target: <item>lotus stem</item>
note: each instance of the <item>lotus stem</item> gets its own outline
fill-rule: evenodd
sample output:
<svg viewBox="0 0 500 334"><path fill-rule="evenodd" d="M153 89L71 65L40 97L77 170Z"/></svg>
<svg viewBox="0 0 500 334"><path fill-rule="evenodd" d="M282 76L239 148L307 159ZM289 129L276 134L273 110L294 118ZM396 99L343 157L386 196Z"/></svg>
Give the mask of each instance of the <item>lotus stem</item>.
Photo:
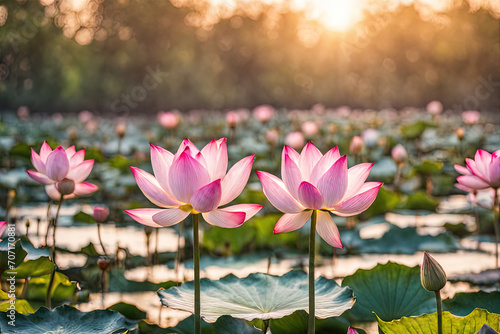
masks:
<svg viewBox="0 0 500 334"><path fill-rule="evenodd" d="M107 253L104 246L101 236L101 223L99 222L98 221L97 226L98 238L102 249L105 256L107 256Z"/></svg>
<svg viewBox="0 0 500 334"><path fill-rule="evenodd" d="M101 301L102 309L104 309L105 291L105 270L101 270L100 284L101 286Z"/></svg>
<svg viewBox="0 0 500 334"><path fill-rule="evenodd" d="M54 282L56 270L56 252L55 248L56 244L56 228L59 215L62 202L63 202L63 195L61 195L58 205L58 206L55 219L53 221L53 236L51 249L50 256L51 254L51 259L54 265L54 268L51 274L47 291L46 298L46 307L51 310L51 295L52 289Z"/></svg>
<svg viewBox="0 0 500 334"><path fill-rule="evenodd" d="M309 307L308 330L308 334L315 334L315 250L316 246L315 244L316 232L317 210L313 210L311 219L311 223L309 241Z"/></svg>
<svg viewBox="0 0 500 334"><path fill-rule="evenodd" d="M263 331L265 334L267 333L269 328L269 324L270 320L268 319L264 320L263 321Z"/></svg>
<svg viewBox="0 0 500 334"><path fill-rule="evenodd" d="M199 239L198 214L193 214L193 249L194 271L195 293L194 321L194 334L201 334L201 315L200 286L200 258Z"/></svg>
<svg viewBox="0 0 500 334"><path fill-rule="evenodd" d="M158 251L159 239L159 228L155 228L155 248L153 258L153 265L155 265L159 264L159 255Z"/></svg>
<svg viewBox="0 0 500 334"><path fill-rule="evenodd" d="M47 247L48 243L48 237L50 230L50 228L52 221L50 213L51 203L51 199L49 199L47 207L47 229L45 237L45 244Z"/></svg>
<svg viewBox="0 0 500 334"><path fill-rule="evenodd" d="M499 253L500 233L499 229L500 219L500 208L497 209L499 202L498 188L494 188L495 192L494 197L493 211L494 215L493 224L495 235L495 268L500 268L499 265Z"/></svg>
<svg viewBox="0 0 500 334"><path fill-rule="evenodd" d="M180 261L180 253L181 249L180 245L183 222L184 221L181 221L178 226L178 238L177 251L175 261L175 270L174 268L176 280L179 281Z"/></svg>
<svg viewBox="0 0 500 334"><path fill-rule="evenodd" d="M442 311L443 313L442 306L442 302L441 297L440 290L436 291L435 292L437 308L437 312L438 330L438 334L442 334L443 333L442 328Z"/></svg>

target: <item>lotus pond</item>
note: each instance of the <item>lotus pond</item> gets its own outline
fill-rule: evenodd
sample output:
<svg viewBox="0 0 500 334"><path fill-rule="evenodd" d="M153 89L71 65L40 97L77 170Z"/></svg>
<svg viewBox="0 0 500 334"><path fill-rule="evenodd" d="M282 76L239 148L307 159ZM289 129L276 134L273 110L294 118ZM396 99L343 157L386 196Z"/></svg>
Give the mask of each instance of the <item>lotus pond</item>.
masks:
<svg viewBox="0 0 500 334"><path fill-rule="evenodd" d="M48 115L2 112L0 122L0 217L4 217L1 252L0 331L4 333L258 333L437 333L440 326L443 333L492 333L500 330L500 273L497 248L500 175L500 116L490 113L443 111L438 101L425 109L375 110L328 109L319 104L308 110L284 110L262 105L253 110L171 112L158 114L158 118L134 117L116 119L85 111L75 115Z"/></svg>

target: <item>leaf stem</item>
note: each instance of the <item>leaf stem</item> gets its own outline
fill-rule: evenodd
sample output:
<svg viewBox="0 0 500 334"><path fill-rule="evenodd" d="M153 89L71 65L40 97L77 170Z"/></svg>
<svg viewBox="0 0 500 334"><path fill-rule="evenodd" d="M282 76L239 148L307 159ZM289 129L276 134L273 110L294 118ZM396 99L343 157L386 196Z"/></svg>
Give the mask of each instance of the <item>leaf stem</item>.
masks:
<svg viewBox="0 0 500 334"><path fill-rule="evenodd" d="M442 307L442 303L440 291L438 290L439 291L435 291L437 308L437 312L438 330L438 334L442 334L443 333L442 328L442 311L443 313Z"/></svg>
<svg viewBox="0 0 500 334"><path fill-rule="evenodd" d="M198 222L199 218L198 214L193 214L193 249L194 271L195 297L194 320L194 334L201 334L201 313L200 290L200 260L199 237L199 231Z"/></svg>
<svg viewBox="0 0 500 334"><path fill-rule="evenodd" d="M311 223L309 241L309 307L308 330L308 334L315 334L315 250L316 228L317 214L317 210L313 210L311 219Z"/></svg>

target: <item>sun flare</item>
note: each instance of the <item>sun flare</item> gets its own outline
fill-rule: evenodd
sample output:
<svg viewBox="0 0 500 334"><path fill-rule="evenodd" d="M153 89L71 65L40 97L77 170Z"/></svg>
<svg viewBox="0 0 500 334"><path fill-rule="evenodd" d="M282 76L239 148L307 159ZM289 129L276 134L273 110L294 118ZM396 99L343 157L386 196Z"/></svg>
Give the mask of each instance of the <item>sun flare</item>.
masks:
<svg viewBox="0 0 500 334"><path fill-rule="evenodd" d="M316 20L324 25L327 29L335 31L345 31L351 28L357 21L361 19L361 11L358 1L352 0L348 1L344 0L329 0L327 1L318 0L314 1L308 1L310 13L309 11L310 18Z"/></svg>

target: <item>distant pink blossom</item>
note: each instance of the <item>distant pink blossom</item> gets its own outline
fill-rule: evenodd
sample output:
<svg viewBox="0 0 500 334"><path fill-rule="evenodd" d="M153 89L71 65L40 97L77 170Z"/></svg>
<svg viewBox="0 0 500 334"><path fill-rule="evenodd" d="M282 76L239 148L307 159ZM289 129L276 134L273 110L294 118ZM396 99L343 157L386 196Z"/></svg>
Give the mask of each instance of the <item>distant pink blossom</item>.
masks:
<svg viewBox="0 0 500 334"><path fill-rule="evenodd" d="M200 151L189 139L184 139L175 155L160 147L151 144L151 160L154 176L138 168L131 167L139 188L149 200L161 208L147 208L127 210L125 212L139 223L154 227L171 226L183 220L191 213L197 214L201 213L206 221L210 224L227 228L238 227L253 216L261 209L262 205L250 204L241 204L218 208L233 201L245 187L251 171L254 155L243 158L227 171L228 162L226 139L213 140Z"/></svg>
<svg viewBox="0 0 500 334"><path fill-rule="evenodd" d="M458 187L466 191L485 189L490 187L495 188L500 188L500 150L490 153L481 149L478 149L475 155L475 160L466 158L466 167L455 165L455 169L462 175L457 177Z"/></svg>
<svg viewBox="0 0 500 334"><path fill-rule="evenodd" d="M237 112L233 111L229 111L226 115L226 121L228 125L228 126L233 128L236 127L240 120L240 118Z"/></svg>
<svg viewBox="0 0 500 334"><path fill-rule="evenodd" d="M84 182L89 175L93 167L94 160L84 160L85 150L76 151L74 146L64 149L60 146L53 150L45 141L42 146L39 155L31 148L31 161L36 170L27 170L28 175L34 180L45 185L47 193L53 200L59 200L61 195L58 190L59 184L65 179L74 181L74 191L70 194L65 194L64 198L72 198L78 195L85 195L96 191L98 187L92 183Z"/></svg>
<svg viewBox="0 0 500 334"><path fill-rule="evenodd" d="M442 113L443 109L442 103L439 101L430 101L426 107L427 112L432 115L438 115Z"/></svg>
<svg viewBox="0 0 500 334"><path fill-rule="evenodd" d="M309 137L313 137L317 135L319 132L319 127L317 123L313 121L307 121L303 123L301 127L302 131L305 135Z"/></svg>
<svg viewBox="0 0 500 334"><path fill-rule="evenodd" d="M406 162L408 159L408 154L406 150L401 144L397 144L392 150L391 153L391 155L393 159L396 164L400 164Z"/></svg>
<svg viewBox="0 0 500 334"><path fill-rule="evenodd" d="M171 112L166 112L160 111L157 116L158 116L158 120L162 127L169 130L173 129L177 127L180 121L180 117L177 113Z"/></svg>
<svg viewBox="0 0 500 334"><path fill-rule="evenodd" d="M359 136L355 136L351 139L349 147L349 151L351 155L357 155L361 153L363 148L363 139Z"/></svg>
<svg viewBox="0 0 500 334"><path fill-rule="evenodd" d="M464 123L468 125L472 125L478 122L480 118L480 112L478 111L473 110L471 111L464 111L462 114L462 119Z"/></svg>
<svg viewBox="0 0 500 334"><path fill-rule="evenodd" d="M287 134L284 141L286 145L287 145L295 149L298 149L304 146L305 140L304 134L298 131L297 131L295 132L291 132Z"/></svg>
<svg viewBox="0 0 500 334"><path fill-rule="evenodd" d="M285 146L282 155L281 172L282 180L267 172L256 172L263 186L264 193L273 206L285 213L276 224L274 230L274 234L298 230L310 219L313 210L318 210L317 221L317 232L328 244L339 248L343 247L337 227L330 215L330 212L339 216L354 216L364 211L374 202L382 183L378 182L365 182L372 167L372 163L359 164L348 169L346 156L341 157L337 147L333 148L324 155L309 141L300 154L290 147Z"/></svg>
<svg viewBox="0 0 500 334"><path fill-rule="evenodd" d="M275 129L271 129L266 132L266 141L273 146L276 146L279 140L279 134L277 130Z"/></svg>
<svg viewBox="0 0 500 334"><path fill-rule="evenodd" d="M274 115L274 109L272 106L268 105L260 105L253 109L253 117L262 123L265 123L269 121Z"/></svg>

